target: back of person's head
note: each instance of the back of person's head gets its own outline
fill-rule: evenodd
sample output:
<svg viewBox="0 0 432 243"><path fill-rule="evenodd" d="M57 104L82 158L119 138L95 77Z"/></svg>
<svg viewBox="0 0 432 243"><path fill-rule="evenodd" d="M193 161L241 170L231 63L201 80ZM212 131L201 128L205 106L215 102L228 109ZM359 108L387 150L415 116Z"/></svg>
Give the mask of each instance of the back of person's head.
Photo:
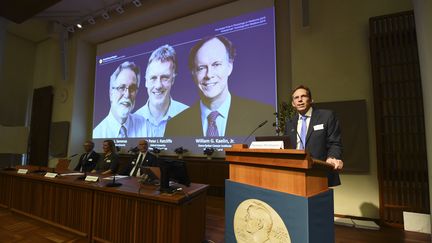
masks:
<svg viewBox="0 0 432 243"><path fill-rule="evenodd" d="M300 85L296 86L292 91L291 94L291 100L293 97L293 95L297 90L302 89L306 90L308 96L311 101L312 99L312 94L310 88L304 85Z"/></svg>
<svg viewBox="0 0 432 243"><path fill-rule="evenodd" d="M134 62L126 61L125 61L117 67L117 68L110 77L110 89L113 87L115 82L121 71L129 69L135 73L137 80L137 87L139 87L140 83L140 69Z"/></svg>
<svg viewBox="0 0 432 243"><path fill-rule="evenodd" d="M234 46L230 40L223 36L209 36L200 40L191 48L188 61L188 65L190 70L193 71L195 68L195 57L199 49L207 42L211 40L216 38L217 39L223 43L226 49L228 56L230 62L234 62L234 59L236 55L236 50Z"/></svg>
<svg viewBox="0 0 432 243"><path fill-rule="evenodd" d="M167 62L172 62L173 66L174 73L176 72L177 64L176 52L175 51L173 47L167 44L160 47L153 51L148 61L148 65L154 61Z"/></svg>

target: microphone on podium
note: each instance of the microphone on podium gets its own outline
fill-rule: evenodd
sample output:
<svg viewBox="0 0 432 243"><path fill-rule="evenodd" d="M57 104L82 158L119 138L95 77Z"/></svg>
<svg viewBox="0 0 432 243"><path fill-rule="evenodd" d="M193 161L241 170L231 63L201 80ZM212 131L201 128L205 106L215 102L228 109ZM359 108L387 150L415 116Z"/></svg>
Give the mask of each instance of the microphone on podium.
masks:
<svg viewBox="0 0 432 243"><path fill-rule="evenodd" d="M250 137L254 132L263 126L269 121L267 120L264 121L257 126L246 138L247 139L244 139L242 143L244 144Z"/></svg>
<svg viewBox="0 0 432 243"><path fill-rule="evenodd" d="M304 149L305 150L306 149L305 146L304 141L302 141L302 139L297 130L293 128L292 127L291 132L294 132L295 131L297 136L299 139L300 143Z"/></svg>
<svg viewBox="0 0 432 243"><path fill-rule="evenodd" d="M300 135L297 130L298 129L293 128L292 127L291 132L294 132L295 130L296 134L296 135L299 139L300 143L304 149L304 150L306 149L305 145L305 141L303 141ZM290 118L287 120L291 123L292 123L292 119Z"/></svg>

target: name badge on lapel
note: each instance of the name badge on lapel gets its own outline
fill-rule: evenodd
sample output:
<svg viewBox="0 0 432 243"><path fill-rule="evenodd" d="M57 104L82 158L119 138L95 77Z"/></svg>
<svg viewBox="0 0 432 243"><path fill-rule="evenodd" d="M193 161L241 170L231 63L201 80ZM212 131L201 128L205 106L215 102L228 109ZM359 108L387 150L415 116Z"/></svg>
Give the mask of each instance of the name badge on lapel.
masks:
<svg viewBox="0 0 432 243"><path fill-rule="evenodd" d="M91 158L89 158L88 161L93 161L93 159Z"/></svg>
<svg viewBox="0 0 432 243"><path fill-rule="evenodd" d="M111 160L106 160L106 163L111 163Z"/></svg>
<svg viewBox="0 0 432 243"><path fill-rule="evenodd" d="M323 130L324 128L324 124L320 124L313 126L314 131Z"/></svg>

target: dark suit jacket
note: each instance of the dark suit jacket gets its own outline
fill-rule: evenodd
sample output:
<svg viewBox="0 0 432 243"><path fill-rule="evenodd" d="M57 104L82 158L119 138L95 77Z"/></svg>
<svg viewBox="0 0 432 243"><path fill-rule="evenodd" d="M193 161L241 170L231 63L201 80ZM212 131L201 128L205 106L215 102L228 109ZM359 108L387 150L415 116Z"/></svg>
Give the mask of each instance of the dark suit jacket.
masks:
<svg viewBox="0 0 432 243"><path fill-rule="evenodd" d="M99 161L100 155L94 151L91 151L87 159L84 159L86 153L85 153L81 155L78 163L74 170L77 171L81 171L81 167L82 168L82 172L88 172L92 171L95 167L98 161Z"/></svg>
<svg viewBox="0 0 432 243"><path fill-rule="evenodd" d="M157 157L151 153L149 152L147 152L145 157L141 165L142 166L158 166L158 164ZM139 154L138 152L127 165L121 170L119 174L122 175L129 175L134 166L136 165Z"/></svg>
<svg viewBox="0 0 432 243"><path fill-rule="evenodd" d="M99 161L96 166L95 169L98 173L101 173L108 170L109 169L111 169L112 173L112 174L116 174L118 170L120 161L118 155L114 153L109 154L111 155L105 156L101 156L101 160L100 158Z"/></svg>
<svg viewBox="0 0 432 243"><path fill-rule="evenodd" d="M273 106L246 99L232 95L228 118L225 132L225 136L247 136L251 132L262 122L267 119L275 119L273 114L275 109ZM202 126L200 105L198 101L197 103L182 112L170 120L168 121L166 129L165 136L171 137L172 136L195 136L200 137L204 136Z"/></svg>
<svg viewBox="0 0 432 243"><path fill-rule="evenodd" d="M329 157L333 157L337 159L342 159L342 153L343 149L341 141L341 134L339 122L332 111L328 110L313 109L306 137L305 147L312 157L324 161ZM297 124L299 120L298 113L291 121L286 122L285 134L290 137L292 148L296 147L298 134L297 131ZM330 171L328 175L328 182L329 186L333 186L340 185L340 181L338 173L334 171ZM323 125L322 129L314 126L319 126Z"/></svg>

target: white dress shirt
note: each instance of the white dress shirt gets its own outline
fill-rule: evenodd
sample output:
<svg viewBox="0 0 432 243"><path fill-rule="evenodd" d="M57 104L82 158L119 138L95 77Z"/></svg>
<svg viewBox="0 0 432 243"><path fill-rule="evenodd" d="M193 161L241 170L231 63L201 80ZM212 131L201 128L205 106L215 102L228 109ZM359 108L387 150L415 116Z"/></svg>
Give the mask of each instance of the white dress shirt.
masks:
<svg viewBox="0 0 432 243"><path fill-rule="evenodd" d="M146 124L146 130L147 134L143 137L163 137L165 130L167 122L172 118L181 112L189 107L189 106L174 100L171 97L170 101L170 105L168 108L168 110L160 122L157 122L151 114L148 101L144 106L139 109L134 113L143 117L146 121L145 126Z"/></svg>
<svg viewBox="0 0 432 243"><path fill-rule="evenodd" d="M93 138L117 138L119 135L120 128L122 125L126 127L127 133L127 137L146 137L147 132L146 131L146 120L141 116L133 114L129 114L128 118L124 124L120 124L114 117L110 112L105 119L96 126L93 130Z"/></svg>
<svg viewBox="0 0 432 243"><path fill-rule="evenodd" d="M140 166L140 159L141 161L141 166L144 162L144 158L145 160L146 153L143 153L141 151L137 157L137 161L136 159L135 164L130 173L130 177L131 176L135 173L133 172L138 169L137 174L136 172L136 176L140 176L140 170L138 166Z"/></svg>

